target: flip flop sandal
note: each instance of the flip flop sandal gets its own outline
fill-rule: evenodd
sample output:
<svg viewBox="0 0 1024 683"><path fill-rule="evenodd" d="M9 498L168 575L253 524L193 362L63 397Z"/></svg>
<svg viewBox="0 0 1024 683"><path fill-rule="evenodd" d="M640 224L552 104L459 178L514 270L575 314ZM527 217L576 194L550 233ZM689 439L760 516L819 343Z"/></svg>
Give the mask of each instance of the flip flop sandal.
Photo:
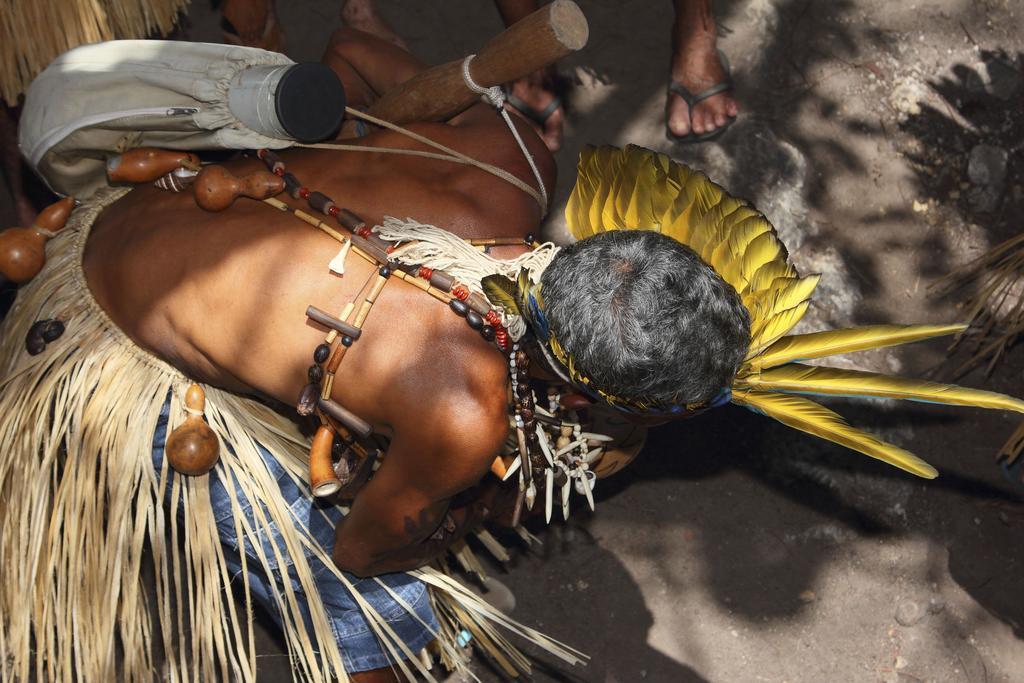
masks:
<svg viewBox="0 0 1024 683"><path fill-rule="evenodd" d="M520 98L514 95L507 89L505 89L505 95L507 104L516 110L526 118L534 122L543 129L547 121L556 110L562 106L562 100L557 96L554 97L547 107L542 110L538 110L532 107Z"/></svg>
<svg viewBox="0 0 1024 683"><path fill-rule="evenodd" d="M717 51L723 68L726 73L726 79L696 94L691 93L687 88L680 83L672 81L668 87L668 93L678 95L688 104L688 115L690 119L690 133L681 136L673 134L666 124L666 136L672 141L686 144L690 144L711 141L722 135L735 122L736 117L727 117L726 123L712 131L700 134L694 133L692 127L692 114L696 105L701 102L723 92L731 91L733 87L728 61L723 52Z"/></svg>

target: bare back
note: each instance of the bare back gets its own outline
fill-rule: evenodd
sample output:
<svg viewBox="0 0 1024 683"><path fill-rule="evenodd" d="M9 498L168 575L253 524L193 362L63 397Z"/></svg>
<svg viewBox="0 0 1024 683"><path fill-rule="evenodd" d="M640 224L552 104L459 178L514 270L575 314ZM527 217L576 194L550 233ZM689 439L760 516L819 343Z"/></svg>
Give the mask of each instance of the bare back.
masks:
<svg viewBox="0 0 1024 683"><path fill-rule="evenodd" d="M209 213L197 208L189 193L175 194L141 186L105 211L94 228L85 256L85 273L98 300L122 328L141 345L191 375L237 390L252 389L291 404L301 386L309 355L323 331L305 320L304 311L309 303L333 312L355 297L372 270L361 258L349 256L344 278L328 273L327 264L341 246L327 235L258 201L241 199L225 212ZM444 161L377 153L300 150L284 154L291 171L311 188L324 192L372 224L391 214L442 226L462 236L524 235L537 227L539 213L532 199L511 185L480 170ZM462 331L438 302L397 281L389 286L366 326L370 344L354 347L342 372L358 365L361 377L379 364L370 360L382 355L390 336L407 343L411 329L427 330L437 322L461 344ZM241 160L225 164L237 174L263 167L257 160ZM405 142L390 132L373 136L375 145L397 147ZM414 349L401 348L406 364ZM452 129L435 124L432 135Z"/></svg>
<svg viewBox="0 0 1024 683"><path fill-rule="evenodd" d="M308 304L337 314L375 273L377 267L350 253L341 277L326 268L341 246L327 235L263 203L243 198L222 213L199 210L190 193L174 194L141 186L108 208L97 221L86 249L84 267L88 283L99 303L132 339L192 378L240 392L264 394L291 406L305 382L312 351L323 340L325 329L304 317ZM393 277L372 309L360 340L349 351L336 376L332 397L393 439L387 460L358 497L345 524L339 527L335 553L339 565L360 574L415 567L424 558L387 552L404 545L421 543L446 513L451 496L479 482L507 434L506 360L442 303ZM535 201L510 184L476 168L443 161L376 153L303 150L282 153L290 171L311 188L323 192L373 225L389 214L443 226L462 236L523 235L537 229L540 213ZM421 124L436 140L439 135L486 160L500 163L527 181L530 173L513 149L493 144L473 149L473 135L441 124ZM261 162L245 159L225 164L236 175L255 170ZM370 135L368 141L380 146L404 146L392 133Z"/></svg>

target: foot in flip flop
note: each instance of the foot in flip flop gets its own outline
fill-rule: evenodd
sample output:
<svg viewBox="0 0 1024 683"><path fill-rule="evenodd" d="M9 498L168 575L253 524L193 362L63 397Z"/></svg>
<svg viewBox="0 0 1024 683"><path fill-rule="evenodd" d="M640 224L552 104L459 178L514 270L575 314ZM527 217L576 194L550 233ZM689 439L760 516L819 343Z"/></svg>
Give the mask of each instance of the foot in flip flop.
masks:
<svg viewBox="0 0 1024 683"><path fill-rule="evenodd" d="M731 93L732 84L723 54L716 50L713 40L678 48L673 56L672 81L669 87L666 115L667 132L671 138L681 142L698 142L710 140L724 132L733 122L738 113L738 106Z"/></svg>
<svg viewBox="0 0 1024 683"><path fill-rule="evenodd" d="M505 87L506 97L506 107L522 116L529 121L551 152L560 149L563 137L564 117L564 108L561 100L556 93L557 76L549 70L540 70L525 78L514 81Z"/></svg>

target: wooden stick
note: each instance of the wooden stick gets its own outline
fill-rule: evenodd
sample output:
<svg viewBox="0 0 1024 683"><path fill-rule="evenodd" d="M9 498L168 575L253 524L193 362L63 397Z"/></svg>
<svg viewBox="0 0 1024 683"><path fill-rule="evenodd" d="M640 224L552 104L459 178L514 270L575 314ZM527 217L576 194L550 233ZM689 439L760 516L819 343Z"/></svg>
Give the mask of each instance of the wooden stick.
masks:
<svg viewBox="0 0 1024 683"><path fill-rule="evenodd" d="M482 87L491 87L521 78L582 48L587 42L589 29L583 13L573 0L555 0L511 26L486 44L474 58L470 70L473 80ZM368 113L396 124L402 124L414 121L444 121L479 101L479 95L471 91L463 80L461 59L424 71L388 92L370 108Z"/></svg>
<svg viewBox="0 0 1024 683"><path fill-rule="evenodd" d="M334 401L329 399L321 399L319 402L319 407L322 411L355 434L360 438L368 438L372 433L372 426Z"/></svg>
<svg viewBox="0 0 1024 683"><path fill-rule="evenodd" d="M355 340L359 339L361 335L361 329L335 317L326 312L312 305L308 305L306 312L306 316L312 320L324 326L337 331L344 335L348 336Z"/></svg>

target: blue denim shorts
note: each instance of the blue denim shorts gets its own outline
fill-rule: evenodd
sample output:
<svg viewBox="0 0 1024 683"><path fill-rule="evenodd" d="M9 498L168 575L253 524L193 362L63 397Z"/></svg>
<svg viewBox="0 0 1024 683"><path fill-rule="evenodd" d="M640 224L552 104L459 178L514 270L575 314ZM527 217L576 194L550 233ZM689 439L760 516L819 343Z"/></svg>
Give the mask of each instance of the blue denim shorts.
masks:
<svg viewBox="0 0 1024 683"><path fill-rule="evenodd" d="M240 489L235 492L242 512L261 538L267 538L263 553L269 558L271 575L264 575L255 551L247 541L244 550L240 548L228 493L217 468L210 472L210 495L219 533L233 580L241 574L240 552L245 552L250 559L247 565L252 596L281 624L272 588L275 582L280 593L284 581L289 581L301 600L308 600L294 572L291 559L285 555L280 565L272 549L271 538L280 538L273 522L261 528ZM318 557L306 555L315 580L321 601L328 615L347 672L352 673L391 666L395 662L378 640L349 591ZM431 607L425 584L403 572L376 576L414 610L419 620L373 579L361 579L346 573L353 586L374 608L412 652L417 652L433 639L439 625ZM334 539L333 525L343 516L336 507L321 505L298 487L268 450L260 446L260 452L269 470L277 480L283 500L289 505L295 519L303 522L308 533L330 554ZM161 412L154 437L153 463L158 473L162 466L170 403L169 397ZM308 609L304 608L308 624L310 620Z"/></svg>

